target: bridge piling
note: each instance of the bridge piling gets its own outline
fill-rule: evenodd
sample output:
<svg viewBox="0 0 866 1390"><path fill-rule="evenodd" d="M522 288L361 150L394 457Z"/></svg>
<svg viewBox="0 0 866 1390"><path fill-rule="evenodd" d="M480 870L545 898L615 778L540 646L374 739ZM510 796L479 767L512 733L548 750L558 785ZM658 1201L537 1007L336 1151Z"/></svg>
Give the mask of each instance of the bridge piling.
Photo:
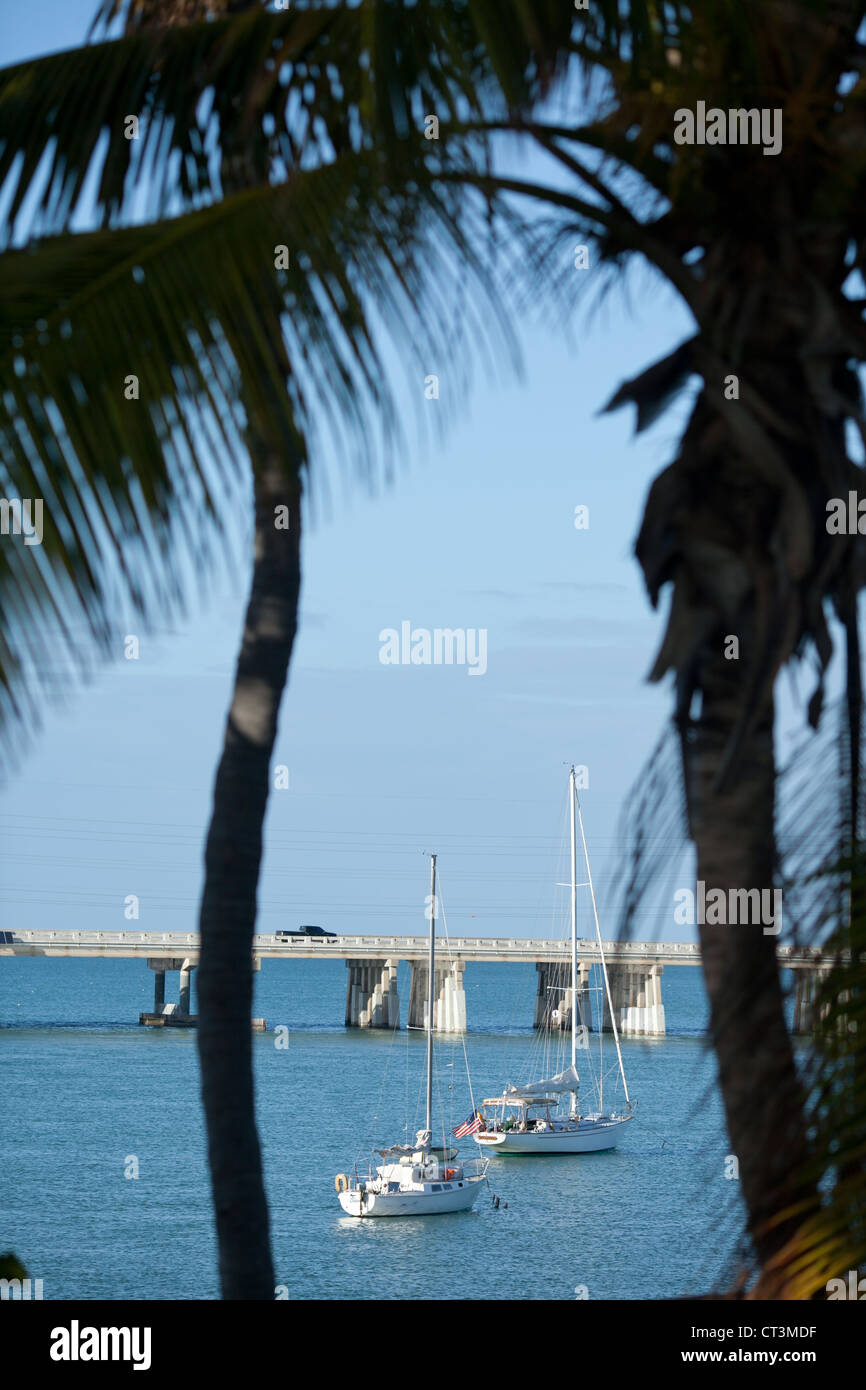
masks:
<svg viewBox="0 0 866 1390"><path fill-rule="evenodd" d="M794 1036L812 1033L815 1025L817 1000L821 985L830 969L826 965L812 968L800 968L795 971L793 1031ZM825 1007L821 1007L820 1014L825 1013Z"/></svg>
<svg viewBox="0 0 866 1390"><path fill-rule="evenodd" d="M190 1017L191 1013L190 1001L191 997L191 971L193 967L187 958L181 968L179 978L179 1002L178 1011L181 1016Z"/></svg>
<svg viewBox="0 0 866 1390"><path fill-rule="evenodd" d="M537 977L537 989L534 1007L533 1026L538 1031L570 1031L573 1000L570 984L571 968L568 962L537 961L536 965ZM593 1024L589 984L590 964L579 961L577 973L578 982L577 995L578 1022L592 1032Z"/></svg>
<svg viewBox="0 0 866 1390"><path fill-rule="evenodd" d="M164 1026L164 1021L170 1018L172 1027L196 1026L197 1020L191 1013L191 971L198 965L198 958L186 957L182 958L158 957L147 959L148 968L154 971L154 1008L152 1014L142 1013L138 1021L147 1026ZM177 970L179 974L179 1000L177 1004L165 1004L165 975L168 970Z"/></svg>
<svg viewBox="0 0 866 1390"><path fill-rule="evenodd" d="M383 963L360 959L347 959L346 963L348 972L345 1026L378 1029L390 1029L399 1028L400 999L397 989L397 963L389 959Z"/></svg>
<svg viewBox="0 0 866 1390"><path fill-rule="evenodd" d="M436 967L434 973L433 1004L433 1027L435 1031L463 1034L466 1030L466 1003L463 977L465 961L457 959L447 966ZM409 1014L408 1024L410 1028L425 1029L430 998L428 966L423 961L413 961L411 967Z"/></svg>
<svg viewBox="0 0 866 1390"><path fill-rule="evenodd" d="M148 957L147 966L154 972L154 1008L152 1013L140 1013L139 1024L150 1027L196 1027L199 1019L191 1011L191 972L198 966L198 955L182 957ZM165 1003L165 974L172 969L179 972L178 1003ZM252 1019L253 1031L265 1031L267 1022L263 1019ZM261 959L253 956L252 966L254 973L261 970Z"/></svg>
<svg viewBox="0 0 866 1390"><path fill-rule="evenodd" d="M607 968L614 1011L619 1032L624 1036L665 1036L666 1031L664 1005L662 1001L661 978L665 966L656 964L609 964ZM612 1031L610 1007L605 996L602 1027L604 1031Z"/></svg>

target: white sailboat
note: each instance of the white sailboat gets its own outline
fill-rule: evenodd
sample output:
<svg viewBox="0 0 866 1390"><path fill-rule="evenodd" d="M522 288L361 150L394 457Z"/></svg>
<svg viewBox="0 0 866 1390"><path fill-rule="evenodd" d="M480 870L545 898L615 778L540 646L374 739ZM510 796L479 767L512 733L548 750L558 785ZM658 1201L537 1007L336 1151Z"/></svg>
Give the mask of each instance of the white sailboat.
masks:
<svg viewBox="0 0 866 1390"><path fill-rule="evenodd" d="M574 768L569 773L571 851L571 1064L556 1075L520 1086L507 1085L503 1094L481 1102L485 1128L473 1137L483 1151L504 1154L589 1153L616 1147L624 1126L633 1118L634 1104L629 1097L603 947ZM579 825L587 878L585 886L589 888L607 1001L624 1095L624 1106L620 1111L603 1109L603 1077L599 1074L597 1107L582 1111L579 1103L580 1081L578 1070L577 911L576 830Z"/></svg>
<svg viewBox="0 0 866 1390"><path fill-rule="evenodd" d="M376 1152L384 1161L365 1177L350 1181L345 1172L337 1175L335 1185L343 1212L354 1217L402 1217L456 1212L472 1207L480 1193L488 1164L487 1158L474 1158L464 1162L458 1161L458 1150L450 1145L435 1145L432 1124L433 1032L435 964L436 888L436 855L431 855L431 877L426 1070L426 1104L425 1127L417 1131L414 1145L395 1145Z"/></svg>

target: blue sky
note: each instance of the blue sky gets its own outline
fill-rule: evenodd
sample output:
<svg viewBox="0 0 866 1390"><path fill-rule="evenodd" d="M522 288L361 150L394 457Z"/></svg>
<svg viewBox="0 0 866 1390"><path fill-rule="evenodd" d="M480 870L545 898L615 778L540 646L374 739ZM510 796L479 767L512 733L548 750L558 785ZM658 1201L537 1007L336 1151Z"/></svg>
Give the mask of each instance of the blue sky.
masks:
<svg viewBox="0 0 866 1390"><path fill-rule="evenodd" d="M674 296L643 272L633 279L629 304L616 292L591 319L580 313L572 323L573 343L538 321L520 324L526 375L505 385L479 381L467 402L449 399L449 363L430 362L440 379L441 400L422 403L454 420L442 443L407 450L392 487L374 500L356 488L306 533L301 629L284 703L275 760L290 768L290 788L272 793L261 893L261 930L314 922L337 931L421 932L428 871L421 853L437 849L450 933L529 935L550 933L565 803L566 762L587 765L590 786L582 796L594 870L605 894L628 860L616 830L622 803L670 712L670 693L644 681L662 628L649 606L631 550L650 479L669 459L681 411L671 411L648 437L634 441L632 413L596 414L618 384L679 342L690 325ZM0 901L6 927L194 930L201 879L201 849L244 606L246 575L241 573L184 626L143 637L138 662L119 661L54 712L0 799ZM465 667L390 667L379 663L379 632L407 620L416 626L487 629L488 672L471 678ZM35 1L0 18L4 63L81 41L93 4ZM671 908L646 910L640 935L682 938ZM141 901L139 922L125 922L122 901L133 892ZM575 530L574 508L589 506L589 529ZM569 272L572 246L565 241L557 274ZM408 437L413 439L412 404L402 387ZM233 525L241 536L247 520L240 511Z"/></svg>

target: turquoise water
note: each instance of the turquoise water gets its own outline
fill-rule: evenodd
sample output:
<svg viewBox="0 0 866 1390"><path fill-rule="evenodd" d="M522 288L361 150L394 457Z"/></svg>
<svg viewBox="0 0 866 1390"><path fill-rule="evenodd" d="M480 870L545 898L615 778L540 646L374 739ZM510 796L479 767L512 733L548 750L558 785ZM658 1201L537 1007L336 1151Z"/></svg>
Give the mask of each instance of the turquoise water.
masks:
<svg viewBox="0 0 866 1390"><path fill-rule="evenodd" d="M289 1046L278 1049L273 1032L254 1037L259 1106L277 1273L292 1298L572 1299L581 1285L591 1298L660 1298L708 1289L729 1265L737 1234L738 1185L724 1177L727 1142L703 1035L705 1003L698 969L668 969L663 979L668 1037L623 1042L624 1060L638 1115L615 1152L578 1157L500 1158L490 1164L490 1186L509 1207L495 1210L486 1191L473 1212L424 1219L357 1222L341 1215L333 1177L369 1152L370 1141L399 1142L409 1121L420 1125L425 1043L420 1032L368 1033L343 1028L346 972L343 963L265 961L256 982L255 1014L289 1029ZM214 1298L218 1294L194 1032L139 1028L138 1013L152 1007L153 976L143 962L1 958L0 963L0 1048L2 1052L0 1249L14 1248L50 1298ZM469 964L465 974L469 1028L466 1041L476 1099L498 1093L508 1077L525 1077L535 1039L531 1026L534 967ZM460 1041L438 1047L437 1072L444 1111L455 1125L471 1111ZM399 985L405 1020L409 969L401 965ZM167 1000L176 997L177 975L168 975ZM135 1156L139 1177L123 1175Z"/></svg>

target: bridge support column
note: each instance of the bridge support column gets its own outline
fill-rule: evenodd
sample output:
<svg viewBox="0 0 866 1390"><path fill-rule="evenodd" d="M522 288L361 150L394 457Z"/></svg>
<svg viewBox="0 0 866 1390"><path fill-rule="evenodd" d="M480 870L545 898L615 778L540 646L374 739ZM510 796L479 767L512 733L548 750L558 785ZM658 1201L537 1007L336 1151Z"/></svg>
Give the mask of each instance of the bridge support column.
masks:
<svg viewBox="0 0 866 1390"><path fill-rule="evenodd" d="M462 960L456 960L449 965L435 968L433 996L433 1027L435 1031L461 1033L466 1032L466 1006L463 979L466 963ZM420 961L412 964L410 990L409 1027L426 1028L429 993L429 972L427 964Z"/></svg>
<svg viewBox="0 0 866 1390"><path fill-rule="evenodd" d="M393 1029L400 1027L399 1016L400 1002L397 987L397 962L388 959L384 963L366 960L347 959L346 963L348 971L345 1026L378 1029Z"/></svg>
<svg viewBox="0 0 866 1390"><path fill-rule="evenodd" d="M190 1003L191 993L191 971L193 967L187 958L183 963L179 976L179 998L178 1013L183 1017L191 1017Z"/></svg>
<svg viewBox="0 0 866 1390"><path fill-rule="evenodd" d="M534 1009L533 1025L538 1031L570 1031L573 1002L570 984L571 972L570 962L536 962L537 990ZM590 965L579 962L577 971L578 985L577 992L578 1022L592 1032L592 1012L589 985Z"/></svg>
<svg viewBox="0 0 866 1390"><path fill-rule="evenodd" d="M794 1035L811 1033L815 1025L818 996L822 982L828 972L828 967L799 968L795 970L795 981L793 1031Z"/></svg>
<svg viewBox="0 0 866 1390"><path fill-rule="evenodd" d="M153 1027L171 1026L176 1027L196 1027L199 1019L191 1013L191 972L198 966L198 956L181 958L148 958L147 965L154 973L154 1013L142 1013L139 1017L140 1024ZM165 973L172 970L179 971L179 1003L165 1003ZM266 1023L264 1019L252 1019L253 1031L265 1031ZM261 957L252 956L252 970L257 973L261 968Z"/></svg>
<svg viewBox="0 0 866 1390"><path fill-rule="evenodd" d="M623 1036L664 1036L666 1032L664 1006L662 1000L661 979L664 969L661 965L630 964L611 964L607 966L613 1004L618 1030ZM604 1031L612 1031L609 1005L605 996L603 1016Z"/></svg>
<svg viewBox="0 0 866 1390"><path fill-rule="evenodd" d="M198 961L192 962L189 958L148 958L147 965L154 973L154 1010L152 1015L146 1014L140 1015L140 1022L149 1022L157 1018L170 1017L176 1026L183 1026L183 1020L189 1017L189 972ZM180 1003L174 1004L165 1002L165 981L166 971L180 971ZM184 974L185 976L186 997L184 1002Z"/></svg>

